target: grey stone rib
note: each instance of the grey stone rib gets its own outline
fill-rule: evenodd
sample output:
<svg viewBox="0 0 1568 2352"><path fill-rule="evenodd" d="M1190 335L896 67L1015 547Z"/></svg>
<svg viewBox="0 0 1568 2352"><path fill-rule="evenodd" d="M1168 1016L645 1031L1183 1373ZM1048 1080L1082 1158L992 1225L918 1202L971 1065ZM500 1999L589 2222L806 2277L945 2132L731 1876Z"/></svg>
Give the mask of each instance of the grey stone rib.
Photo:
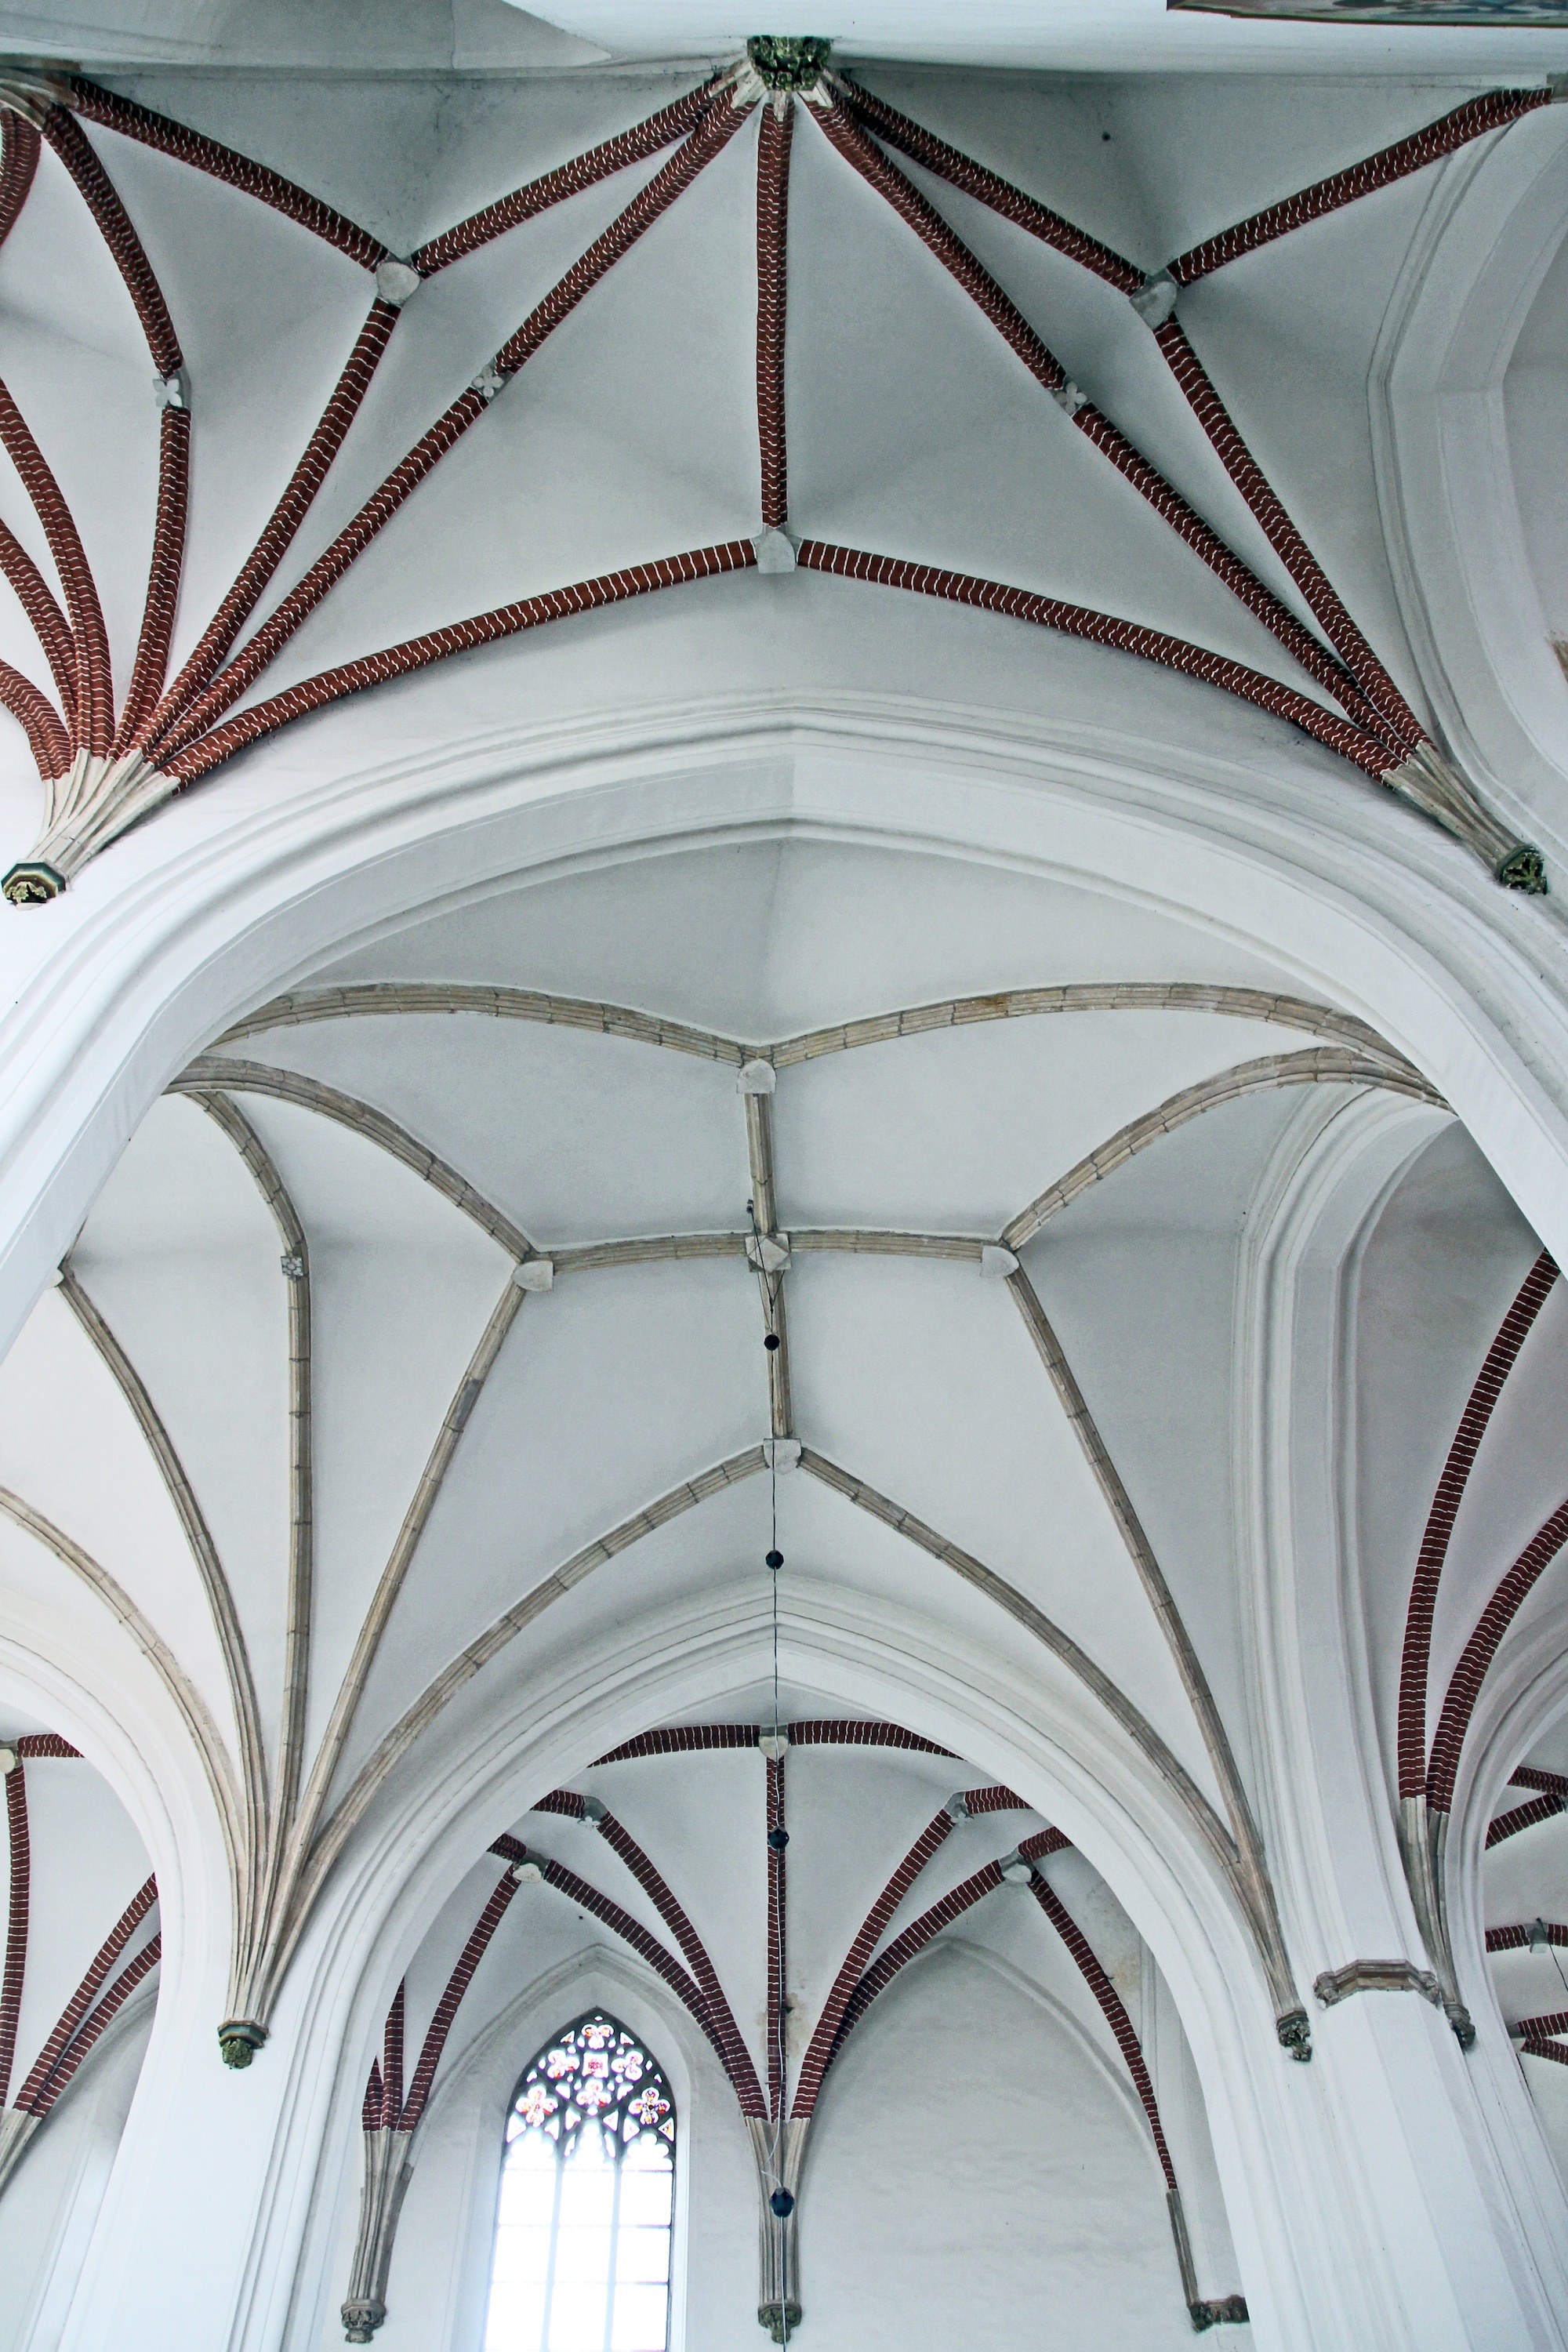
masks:
<svg viewBox="0 0 1568 2352"><path fill-rule="evenodd" d="M268 1803L266 1760L256 1687L242 1628L231 1589L191 1481L145 1386L112 1329L68 1263L61 1271L60 1293L104 1363L137 1423L179 1520L205 1591L224 1664L239 1743L245 1820L245 1867L240 1883L241 1948L249 1947L261 1898L261 1862L268 1838Z"/></svg>
<svg viewBox="0 0 1568 2352"><path fill-rule="evenodd" d="M275 1964L274 1979L280 1976L323 1879L392 1769L461 1688L516 1637L592 1572L647 1536L722 1490L764 1470L767 1459L763 1447L747 1448L670 1490L568 1559L453 1659L380 1740L322 1827L299 1878L287 1941Z"/></svg>
<svg viewBox="0 0 1568 2352"><path fill-rule="evenodd" d="M363 1101L315 1079L268 1065L208 1054L195 1059L172 1082L167 1091L195 1096L231 1092L257 1094L319 1113L377 1145L436 1189L520 1262L532 1252L526 1235L453 1168L389 1117Z"/></svg>
<svg viewBox="0 0 1568 2352"><path fill-rule="evenodd" d="M1125 1126L1020 1212L1003 1231L1002 1242L1016 1252L1023 1247L1056 1215L1100 1181L1165 1135L1208 1110L1259 1091L1311 1083L1334 1083L1374 1086L1446 1108L1443 1097L1404 1061L1336 1046L1311 1048L1294 1055L1266 1056L1231 1067L1184 1089Z"/></svg>

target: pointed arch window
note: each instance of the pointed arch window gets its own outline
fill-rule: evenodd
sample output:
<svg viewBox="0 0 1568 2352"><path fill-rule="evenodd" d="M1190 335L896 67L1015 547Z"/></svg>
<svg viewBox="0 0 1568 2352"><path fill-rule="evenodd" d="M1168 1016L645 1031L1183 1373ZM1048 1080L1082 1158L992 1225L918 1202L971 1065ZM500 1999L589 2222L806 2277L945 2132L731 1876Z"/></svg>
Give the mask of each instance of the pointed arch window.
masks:
<svg viewBox="0 0 1568 2352"><path fill-rule="evenodd" d="M492 2256L485 2352L668 2352L676 2128L675 2102L660 2068L636 2037L616 2019L596 2009L571 2024L536 2054L518 2085L509 2112Z"/></svg>

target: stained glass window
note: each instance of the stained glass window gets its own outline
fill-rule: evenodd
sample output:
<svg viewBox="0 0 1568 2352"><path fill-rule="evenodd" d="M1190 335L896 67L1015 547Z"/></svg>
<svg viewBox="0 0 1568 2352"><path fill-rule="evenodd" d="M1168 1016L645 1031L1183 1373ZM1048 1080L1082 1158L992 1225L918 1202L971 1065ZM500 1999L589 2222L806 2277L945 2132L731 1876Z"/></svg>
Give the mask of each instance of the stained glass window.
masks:
<svg viewBox="0 0 1568 2352"><path fill-rule="evenodd" d="M568 2027L536 2055L521 2080L509 2113L493 2252L484 2352L668 2352L676 2120L672 2095L658 2066L633 2035L616 2020L596 2010Z"/></svg>

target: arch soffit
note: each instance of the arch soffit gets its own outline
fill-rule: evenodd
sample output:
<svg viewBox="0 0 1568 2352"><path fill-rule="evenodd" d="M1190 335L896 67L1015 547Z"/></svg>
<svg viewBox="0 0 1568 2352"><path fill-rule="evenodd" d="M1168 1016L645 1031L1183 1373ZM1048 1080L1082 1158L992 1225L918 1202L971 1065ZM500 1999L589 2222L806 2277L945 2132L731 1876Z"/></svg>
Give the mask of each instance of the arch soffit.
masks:
<svg viewBox="0 0 1568 2352"><path fill-rule="evenodd" d="M970 737L963 747L928 716L827 731L829 757L800 761L798 734L763 719L785 761L756 759L759 744L685 745L685 774L671 779L668 748L656 745L599 760L596 787L551 793L560 772L520 774L527 746L467 751L443 773L384 772L353 780L310 807L257 811L216 841L153 861L145 841L129 836L112 895L99 873L42 920L55 944L18 982L18 1001L0 1029L18 1080L0 1118L0 1323L8 1342L138 1118L194 1050L250 1006L299 982L331 953L398 926L413 913L522 875L795 828L1053 875L1152 907L1251 946L1276 962L1302 992L1338 1000L1408 1055L1463 1116L1544 1240L1568 1249L1562 1165L1568 1153L1567 1003L1518 908L1500 907L1415 821L1396 862L1360 809L1341 808L1341 824L1240 805L1235 768L1138 747L1089 761L1082 747ZM1503 1031L1536 1040L1530 1066Z"/></svg>
<svg viewBox="0 0 1568 2352"><path fill-rule="evenodd" d="M1424 680L1447 735L1511 812L1529 809L1562 858L1564 687L1525 543L1502 397L1503 379L1531 303L1568 231L1568 146L1560 122L1549 117L1513 145L1499 142L1445 165L1397 284L1374 355L1370 385L1375 478L1396 594Z"/></svg>

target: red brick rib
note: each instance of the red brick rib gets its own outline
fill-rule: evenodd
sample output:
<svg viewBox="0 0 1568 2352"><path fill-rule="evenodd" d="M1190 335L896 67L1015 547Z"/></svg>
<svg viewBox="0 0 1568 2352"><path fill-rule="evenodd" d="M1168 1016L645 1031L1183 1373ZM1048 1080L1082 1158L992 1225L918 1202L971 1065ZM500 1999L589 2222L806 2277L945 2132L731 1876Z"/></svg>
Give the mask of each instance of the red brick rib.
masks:
<svg viewBox="0 0 1568 2352"><path fill-rule="evenodd" d="M817 2021L801 2065L791 2111L795 2119L809 2118L832 2057L847 2009L888 1922L926 1865L952 1832L952 1820L944 1810L933 1817L899 1865L871 1907L847 1951Z"/></svg>
<svg viewBox="0 0 1568 2352"><path fill-rule="evenodd" d="M1079 406L1071 421L1245 606L1269 629L1300 665L1342 703L1348 681L1341 666L1176 490L1092 403ZM946 267L1040 384L1049 392L1066 383L1065 370L1000 287L908 179L860 132L847 113L837 105L818 118L828 137L851 165L875 187ZM1358 700L1352 715L1363 723Z"/></svg>
<svg viewBox="0 0 1568 2352"><path fill-rule="evenodd" d="M1137 2036L1124 2006L1086 1937L1047 1882L1037 1874L1031 1885L1034 1897L1060 1937L1095 1997L1116 2040L1151 2126L1156 2151L1169 2191L1174 2193L1178 2184L1166 2144L1153 2090Z"/></svg>
<svg viewBox="0 0 1568 2352"><path fill-rule="evenodd" d="M1469 101L1408 137L1253 215L1189 250L1168 265L1171 276L1183 287L1297 228L1423 168L1469 142L1550 101L1549 89L1499 90Z"/></svg>
<svg viewBox="0 0 1568 2352"><path fill-rule="evenodd" d="M24 1736L13 1743L18 1755L26 1759L78 1759L81 1753L59 1735L51 1733L40 1733Z"/></svg>
<svg viewBox="0 0 1568 2352"><path fill-rule="evenodd" d="M1568 2047L1562 2042L1542 2040L1526 2040L1521 2045L1521 2053L1551 2059L1560 2063L1568 2064Z"/></svg>
<svg viewBox="0 0 1568 2352"><path fill-rule="evenodd" d="M1522 1765L1510 1775L1510 1785L1531 1789L1540 1792L1555 1794L1568 1800L1568 1776Z"/></svg>
<svg viewBox="0 0 1568 2352"><path fill-rule="evenodd" d="M15 667L0 660L0 705L11 711L24 728L38 773L47 781L64 776L71 762L71 743L64 724L47 697Z"/></svg>
<svg viewBox="0 0 1568 2352"><path fill-rule="evenodd" d="M76 654L75 697L69 717L73 746L107 756L113 735L112 684L107 636L96 590L74 520L53 474L5 384L0 383L0 442L8 453L43 528L66 599Z"/></svg>
<svg viewBox="0 0 1568 2352"><path fill-rule="evenodd" d="M402 2105L399 2127L410 2131L417 2126L427 2104L436 2071L458 2008L491 1938L518 1887L509 1870L496 1885L474 1926L438 2002L425 2038L406 2102Z"/></svg>
<svg viewBox="0 0 1568 2352"><path fill-rule="evenodd" d="M3 1974L0 1978L0 2110L6 2103L15 2055L15 2045L25 1979L30 1903L30 1839L24 1766L18 1760L5 1779L9 1864L7 1928Z"/></svg>
<svg viewBox="0 0 1568 2352"><path fill-rule="evenodd" d="M215 679L163 740L156 762L166 773L177 772L172 758L195 742L256 680L306 619L488 405L484 394L471 387L456 399L403 458L240 652ZM740 126L741 113L728 106L716 109L550 291L495 356L494 368L504 378L519 371L597 282L678 197Z"/></svg>
<svg viewBox="0 0 1568 2352"><path fill-rule="evenodd" d="M820 1744L885 1747L949 1758L952 1752L893 1723L852 1719L807 1719L784 1726L792 1747Z"/></svg>
<svg viewBox="0 0 1568 2352"><path fill-rule="evenodd" d="M1545 1941L1551 1946L1568 1947L1568 1925L1542 1921L1535 1923L1509 1925L1486 1930L1486 1948L1489 1954L1528 1948L1541 1927L1545 1927Z"/></svg>
<svg viewBox="0 0 1568 2352"><path fill-rule="evenodd" d="M56 105L44 116L43 133L79 189L119 269L137 311L154 366L163 377L176 372L183 364L181 349L163 292L140 239L97 154L70 112Z"/></svg>
<svg viewBox="0 0 1568 2352"><path fill-rule="evenodd" d="M721 2064L725 2063L724 2053L700 1990L676 1958L655 1937L618 1905L559 1864L537 1854L531 1856L527 1847L505 1833L491 1843L490 1851L515 1861L532 1859L542 1870L543 1879L623 1938L668 1983L703 2030Z"/></svg>
<svg viewBox="0 0 1568 2352"><path fill-rule="evenodd" d="M721 1749L754 1749L762 1726L721 1724L675 1727L639 1734L594 1761L598 1765L654 1756Z"/></svg>
<svg viewBox="0 0 1568 2352"><path fill-rule="evenodd" d="M396 2129L402 2116L404 2076L404 2049L406 2012L405 1981L399 1983L384 2021L381 2098L380 2128Z"/></svg>
<svg viewBox="0 0 1568 2352"><path fill-rule="evenodd" d="M178 603L187 520L191 427L190 413L170 407L163 412L160 438L159 481L153 548L142 622L132 679L113 745L116 754L129 749L143 721L152 716L163 688Z"/></svg>
<svg viewBox="0 0 1568 2352"><path fill-rule="evenodd" d="M763 2117L768 2113L754 2067L702 1939L650 1858L612 1812L605 1811L596 1823L600 1834L633 1875L671 1932L704 2001L724 2056L725 2066L744 2116Z"/></svg>
<svg viewBox="0 0 1568 2352"><path fill-rule="evenodd" d="M77 651L69 625L38 569L5 522L0 520L0 568L17 597L45 654L65 713L70 715L75 708Z"/></svg>
<svg viewBox="0 0 1568 2352"><path fill-rule="evenodd" d="M1545 1794L1497 1818L1489 1824L1485 1843L1488 1850L1523 1831L1563 1813L1567 1801L1553 1794Z"/></svg>
<svg viewBox="0 0 1568 2352"><path fill-rule="evenodd" d="M774 2122L782 2119L786 2091L784 2022L787 1957L786 1937L786 1853L770 1843L767 1849L767 1971L768 2114ZM783 1759L766 1759L766 1828L770 1832L785 1829L785 1789Z"/></svg>
<svg viewBox="0 0 1568 2352"><path fill-rule="evenodd" d="M45 2111L35 2103L47 2096L47 2086L110 1970L158 1897L154 1877L149 1877L126 1908L96 1955L43 2048L14 2104L37 2113Z"/></svg>
<svg viewBox="0 0 1568 2352"><path fill-rule="evenodd" d="M174 757L159 752L157 765L181 785L190 784L240 750L301 716L373 686L523 631L660 589L752 566L756 558L749 541L689 551L520 601L384 650L306 680L267 701L252 706Z"/></svg>
<svg viewBox="0 0 1568 2352"><path fill-rule="evenodd" d="M768 527L783 527L788 512L784 389L787 269L786 266L789 173L795 108L787 103L781 114L768 101L762 106L757 167L757 289L756 371L763 522Z"/></svg>
<svg viewBox="0 0 1568 2352"><path fill-rule="evenodd" d="M1142 282L1143 273L1136 265L857 84L841 81L839 90L843 105L876 137L1090 270L1124 293L1132 293Z"/></svg>
<svg viewBox="0 0 1568 2352"><path fill-rule="evenodd" d="M376 298L336 385L285 489L245 564L204 635L140 735L143 747L157 743L197 694L205 689L296 535L360 407L400 313L393 305Z"/></svg>
<svg viewBox="0 0 1568 2352"><path fill-rule="evenodd" d="M1568 2011L1538 2015L1519 2020L1512 2030L1530 2040L1568 2033Z"/></svg>
<svg viewBox="0 0 1568 2352"><path fill-rule="evenodd" d="M412 265L426 278L478 249L516 226L622 169L653 154L694 129L712 101L712 79L637 125L485 207L419 247L411 257Z"/></svg>
<svg viewBox="0 0 1568 2352"><path fill-rule="evenodd" d="M1373 737L1279 682L1198 646L1138 625L1015 587L901 560L808 541L798 549L798 562L805 568L957 601L1122 650L1218 687L1293 723L1374 777L1381 778L1388 764L1387 750Z"/></svg>
<svg viewBox="0 0 1568 2352"><path fill-rule="evenodd" d="M1155 340L1172 373L1231 478L1289 573L1345 667L1337 677L1313 670L1359 723L1386 733L1389 742L1406 753L1427 740L1423 728L1357 626L1248 448L1177 319L1172 317L1155 331Z"/></svg>
<svg viewBox="0 0 1568 2352"><path fill-rule="evenodd" d="M155 1934L108 1989L100 2002L35 2096L30 2110L41 2117L50 2112L87 2055L130 1994L161 1958L161 1934Z"/></svg>
<svg viewBox="0 0 1568 2352"><path fill-rule="evenodd" d="M1556 1279L1558 1268L1544 1250L1534 1263L1499 1328L1465 1407L1436 1487L1421 1544L1408 1606L1402 1662L1398 1712L1399 1791L1402 1799L1420 1795L1426 1786L1426 1714L1431 1631L1438 1585L1457 1515L1479 1447L1503 1387L1525 1339Z"/></svg>
<svg viewBox="0 0 1568 2352"><path fill-rule="evenodd" d="M1450 1808L1461 1748L1484 1677L1499 1645L1525 1598L1568 1538L1568 1502L1566 1498L1539 1528L1499 1585L1477 1623L1457 1665L1447 1691L1434 1739L1427 1784L1428 1802L1434 1811L1447 1812ZM1560 1809L1563 1801L1559 1797L1551 1801Z"/></svg>
<svg viewBox="0 0 1568 2352"><path fill-rule="evenodd" d="M41 143L37 127L21 115L5 110L0 111L0 245L5 241L25 205L37 169Z"/></svg>
<svg viewBox="0 0 1568 2352"><path fill-rule="evenodd" d="M373 269L389 255L381 241L279 173L169 119L77 76L69 78L70 105L74 112L201 171L248 194L291 219L367 268Z"/></svg>

